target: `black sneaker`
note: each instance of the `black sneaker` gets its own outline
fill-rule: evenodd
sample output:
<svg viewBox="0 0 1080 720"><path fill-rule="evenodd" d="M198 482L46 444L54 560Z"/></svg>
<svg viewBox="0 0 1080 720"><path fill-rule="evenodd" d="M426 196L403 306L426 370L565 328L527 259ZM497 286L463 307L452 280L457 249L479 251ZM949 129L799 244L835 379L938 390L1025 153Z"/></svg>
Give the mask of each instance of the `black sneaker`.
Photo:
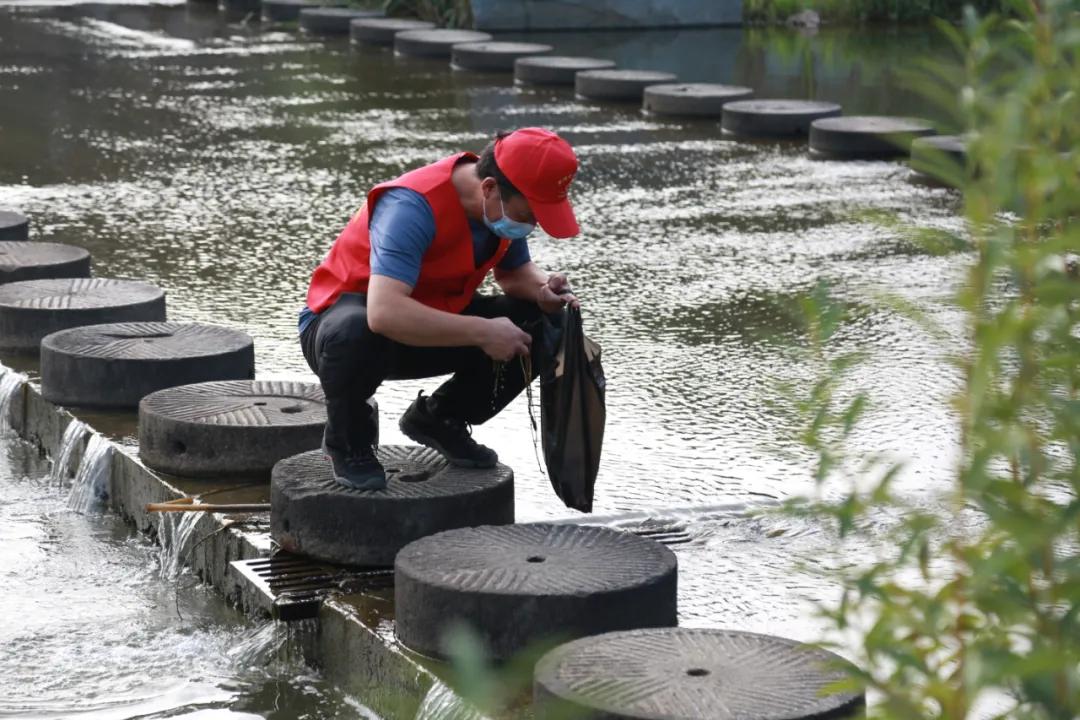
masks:
<svg viewBox="0 0 1080 720"><path fill-rule="evenodd" d="M357 452L343 452L329 448L324 441L322 445L322 451L332 464L336 481L344 487L356 490L381 490L387 486L387 479L385 470L377 458L373 448L367 447Z"/></svg>
<svg viewBox="0 0 1080 720"><path fill-rule="evenodd" d="M404 434L414 441L438 451L450 464L461 467L482 468L492 468L498 463L498 456L494 451L476 442L471 436L471 427L465 422L457 419L436 417L428 408L427 400L421 392L401 418L398 425Z"/></svg>

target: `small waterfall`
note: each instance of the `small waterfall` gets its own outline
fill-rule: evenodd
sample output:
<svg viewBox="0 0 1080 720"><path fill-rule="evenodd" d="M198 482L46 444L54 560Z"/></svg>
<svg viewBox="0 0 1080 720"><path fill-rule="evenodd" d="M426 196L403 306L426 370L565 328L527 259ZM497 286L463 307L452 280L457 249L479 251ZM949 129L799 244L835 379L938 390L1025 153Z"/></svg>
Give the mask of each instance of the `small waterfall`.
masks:
<svg viewBox="0 0 1080 720"><path fill-rule="evenodd" d="M94 433L88 442L74 479L68 499L68 507L76 512L85 514L100 508L108 498L113 445L104 437Z"/></svg>
<svg viewBox="0 0 1080 720"><path fill-rule="evenodd" d="M83 441L89 433L89 429L86 424L78 420L72 420L67 427L62 438L59 452L51 467L50 479L55 485L63 486L76 475L76 469L71 467L72 457L82 446Z"/></svg>
<svg viewBox="0 0 1080 720"><path fill-rule="evenodd" d="M431 686L422 701L416 715L416 720L487 720L487 717L456 694L443 682L436 680Z"/></svg>
<svg viewBox="0 0 1080 720"><path fill-rule="evenodd" d="M5 433L11 430L9 414L12 400L27 380L26 376L9 370L0 369L0 405L0 433Z"/></svg>
<svg viewBox="0 0 1080 720"><path fill-rule="evenodd" d="M318 626L315 618L288 622L270 621L249 631L234 645L226 652L237 668L263 668L276 672L303 667L305 662L305 643L311 643L316 636Z"/></svg>
<svg viewBox="0 0 1080 720"><path fill-rule="evenodd" d="M179 576L184 567L185 553L188 549L188 544L203 513L193 512L163 512L158 514L158 538L161 548L159 559L159 571L162 579L173 579Z"/></svg>

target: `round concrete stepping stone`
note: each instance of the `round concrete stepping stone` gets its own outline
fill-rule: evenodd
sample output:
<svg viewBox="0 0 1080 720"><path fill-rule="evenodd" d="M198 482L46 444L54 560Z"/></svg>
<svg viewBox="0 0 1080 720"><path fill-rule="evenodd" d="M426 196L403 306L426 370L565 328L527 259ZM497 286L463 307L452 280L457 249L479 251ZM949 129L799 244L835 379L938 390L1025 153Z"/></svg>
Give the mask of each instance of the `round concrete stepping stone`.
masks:
<svg viewBox="0 0 1080 720"><path fill-rule="evenodd" d="M82 248L65 244L16 241L0 241L0 284L37 279L64 278L84 278L90 276L90 253Z"/></svg>
<svg viewBox="0 0 1080 720"><path fill-rule="evenodd" d="M667 72L632 70L608 69L578 72L575 78L575 90L577 95L591 99L625 101L641 101L646 87L659 84L672 83L677 80L676 75Z"/></svg>
<svg viewBox="0 0 1080 720"><path fill-rule="evenodd" d="M617 632L573 641L548 652L536 665L534 681L534 707L537 719L576 717L645 720L695 719L708 720L791 720L853 716L865 706L862 693L827 693L828 686L846 676L831 663L844 662L839 656L786 639L744 632L708 629L668 628Z"/></svg>
<svg viewBox="0 0 1080 720"><path fill-rule="evenodd" d="M442 634L456 623L465 623L478 635L493 658L503 660L533 644L556 637L571 638L633 628L674 626L677 621L676 579L678 562L671 550L655 541L606 528L573 525L529 524L452 530L418 540L402 549L395 562L395 607L397 636L407 647L429 656L446 657Z"/></svg>
<svg viewBox="0 0 1080 720"><path fill-rule="evenodd" d="M809 142L811 150L822 155L838 158L889 158L907 155L913 140L918 137L936 134L933 126L925 121L912 118L877 116L851 116L821 119L814 121L811 126Z"/></svg>
<svg viewBox="0 0 1080 720"><path fill-rule="evenodd" d="M535 56L552 52L553 46L544 44L517 42L477 42L452 45L451 63L453 67L466 70L496 72L513 72L516 59Z"/></svg>
<svg viewBox="0 0 1080 720"><path fill-rule="evenodd" d="M753 96L753 89L745 87L705 83L657 84L646 88L644 92L643 110L660 115L720 117L724 106L730 102L747 99Z"/></svg>
<svg viewBox="0 0 1080 720"><path fill-rule="evenodd" d="M407 18L364 18L350 21L350 32L351 38L354 42L368 44L393 46L396 33L413 30L427 30L435 28L435 24L427 21Z"/></svg>
<svg viewBox="0 0 1080 720"><path fill-rule="evenodd" d="M28 218L18 212L7 210L0 210L0 240L7 241L24 241L29 239L29 222Z"/></svg>
<svg viewBox="0 0 1080 720"><path fill-rule="evenodd" d="M219 8L228 13L234 15L240 13L256 13L260 12L261 0L219 0Z"/></svg>
<svg viewBox="0 0 1080 720"><path fill-rule="evenodd" d="M327 7L345 7L345 1L335 2L331 0L324 2L317 0L262 0L261 7L261 14L263 19L272 22L297 22L301 11L308 8Z"/></svg>
<svg viewBox="0 0 1080 720"><path fill-rule="evenodd" d="M449 58L452 53L452 47L457 44L465 43L486 42L492 40L492 36L484 32L448 29L433 29L431 30L408 30L396 33L394 43L395 52L402 55L439 58Z"/></svg>
<svg viewBox="0 0 1080 720"><path fill-rule="evenodd" d="M804 137L808 134L811 123L816 120L840 115L841 107L834 103L815 101L773 99L775 100L747 100L731 102L723 106L722 127L724 131L739 136L765 138L781 138Z"/></svg>
<svg viewBox="0 0 1080 720"><path fill-rule="evenodd" d="M616 62L606 59L585 57L540 55L542 56L523 57L517 60L514 65L515 81L525 84L546 85L563 85L574 86L577 72L615 68Z"/></svg>
<svg viewBox="0 0 1080 720"><path fill-rule="evenodd" d="M165 292L159 288L145 282L99 278L70 278L33 280L0 285L0 350L36 353L42 339L49 334L74 327L114 322L152 322L166 320Z"/></svg>
<svg viewBox="0 0 1080 720"><path fill-rule="evenodd" d="M939 177L938 165L943 161L954 163L958 172L962 173L967 164L967 142L963 137L952 135L918 137L911 143L911 156L910 165L913 171L922 178L939 182L945 182L944 178Z"/></svg>
<svg viewBox="0 0 1080 720"><path fill-rule="evenodd" d="M384 16L381 11L364 11L338 7L316 7L300 9L299 17L299 25L303 30L316 35L347 35L350 31L350 24L354 19L375 18Z"/></svg>
<svg viewBox="0 0 1080 720"><path fill-rule="evenodd" d="M252 338L242 331L213 325L168 323L118 323L75 328L48 335L41 342L41 384L44 397L54 403L69 406L120 408L136 408L143 397L157 390L207 381L252 379L254 375L254 351Z"/></svg>
<svg viewBox="0 0 1080 720"><path fill-rule="evenodd" d="M325 561L356 566L392 566L399 550L413 541L449 529L482 525L502 525L514 522L514 486L512 469L500 464L491 469L468 469L451 466L435 451L423 447L380 446L377 453L388 474L388 486L379 492L347 489L335 482L330 462L319 449L280 461L273 469L271 488L271 534L283 549Z"/></svg>
<svg viewBox="0 0 1080 720"><path fill-rule="evenodd" d="M165 389L144 397L139 404L139 455L148 467L179 476L208 477L239 475L268 476L276 461L320 446L326 419L325 400L320 385L300 382L247 380L203 383Z"/></svg>

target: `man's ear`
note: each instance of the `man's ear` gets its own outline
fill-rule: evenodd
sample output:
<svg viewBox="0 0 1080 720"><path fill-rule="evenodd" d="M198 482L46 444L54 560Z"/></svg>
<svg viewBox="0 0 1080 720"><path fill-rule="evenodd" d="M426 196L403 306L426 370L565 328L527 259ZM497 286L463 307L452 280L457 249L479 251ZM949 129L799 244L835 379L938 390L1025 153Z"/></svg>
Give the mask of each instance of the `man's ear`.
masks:
<svg viewBox="0 0 1080 720"><path fill-rule="evenodd" d="M481 189L485 196L486 197L490 191L496 187L497 183L495 178L490 177L486 177L481 180Z"/></svg>

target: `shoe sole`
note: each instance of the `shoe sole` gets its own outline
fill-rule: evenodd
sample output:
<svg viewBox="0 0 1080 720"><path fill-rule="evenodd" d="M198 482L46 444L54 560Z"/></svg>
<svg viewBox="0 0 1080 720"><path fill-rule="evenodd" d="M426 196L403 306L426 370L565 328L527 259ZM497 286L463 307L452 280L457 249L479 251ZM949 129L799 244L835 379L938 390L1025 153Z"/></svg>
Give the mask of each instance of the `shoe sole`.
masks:
<svg viewBox="0 0 1080 720"><path fill-rule="evenodd" d="M413 441L437 451L448 463L456 467L475 469L490 469L496 467L499 461L497 457L489 463L462 458L452 457L439 443L428 436L408 426L403 419L399 423L399 429Z"/></svg>

